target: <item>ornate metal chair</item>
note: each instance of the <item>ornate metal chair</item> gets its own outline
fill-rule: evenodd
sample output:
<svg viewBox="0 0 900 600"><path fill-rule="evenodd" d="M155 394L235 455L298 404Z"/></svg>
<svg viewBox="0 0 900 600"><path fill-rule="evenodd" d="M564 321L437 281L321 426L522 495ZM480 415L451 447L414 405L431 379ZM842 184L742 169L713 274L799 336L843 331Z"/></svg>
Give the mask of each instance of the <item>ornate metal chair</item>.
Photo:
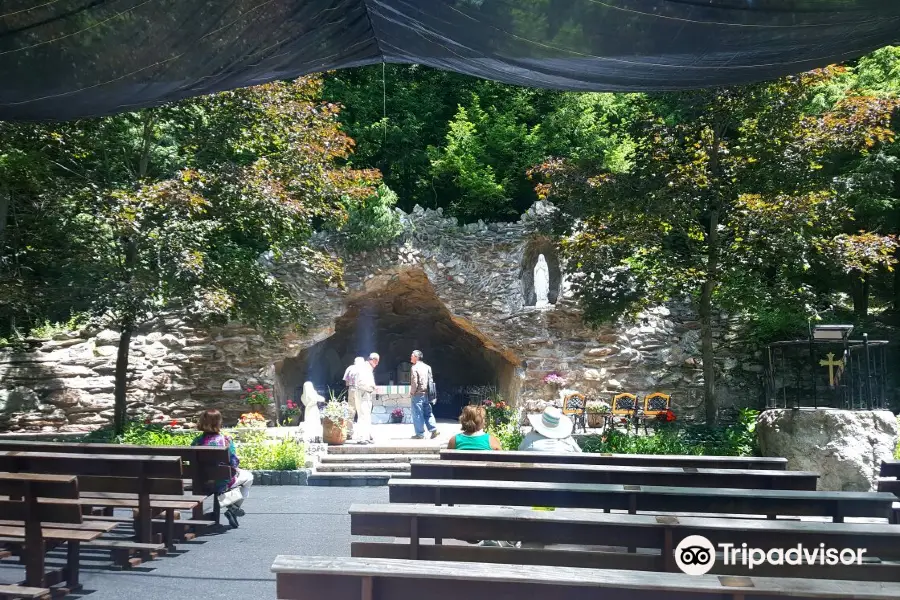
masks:
<svg viewBox="0 0 900 600"><path fill-rule="evenodd" d="M612 426L614 427L619 423L624 423L626 432L630 427L629 419L634 420L638 409L638 401L636 395L629 393L620 393L613 397L612 402L610 416Z"/></svg>
<svg viewBox="0 0 900 600"><path fill-rule="evenodd" d="M659 392L656 392L645 396L641 418L643 422L645 433L647 432L647 419L656 419L659 415L667 412L670 407L670 395Z"/></svg>
<svg viewBox="0 0 900 600"><path fill-rule="evenodd" d="M579 393L574 393L564 396L562 412L566 415L572 415L575 426L575 431L580 426L582 431L586 431L586 401L585 396Z"/></svg>

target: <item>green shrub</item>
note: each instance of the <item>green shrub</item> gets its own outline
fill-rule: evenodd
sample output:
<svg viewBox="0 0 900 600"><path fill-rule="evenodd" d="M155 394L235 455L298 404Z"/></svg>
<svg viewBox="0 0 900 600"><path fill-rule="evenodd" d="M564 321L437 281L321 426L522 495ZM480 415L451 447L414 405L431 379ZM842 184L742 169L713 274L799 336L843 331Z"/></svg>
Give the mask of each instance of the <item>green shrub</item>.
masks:
<svg viewBox="0 0 900 600"><path fill-rule="evenodd" d="M755 436L755 424L758 411L743 410L737 423L723 427L710 427L703 425L687 425L663 428L651 435L643 436L612 430L605 437L593 436L582 439L581 446L587 452L626 454L697 455L737 456L759 456L759 451Z"/></svg>
<svg viewBox="0 0 900 600"><path fill-rule="evenodd" d="M80 440L84 442L158 446L189 446L199 433L192 431L176 431L173 424L150 423L146 421L131 421L126 424L122 435L115 437L111 426L100 429L90 433Z"/></svg>
<svg viewBox="0 0 900 600"><path fill-rule="evenodd" d="M900 460L900 442L899 440L895 450L894 457L896 459ZM898 428L900 428L900 415L898 415L897 418L898 424Z"/></svg>
<svg viewBox="0 0 900 600"><path fill-rule="evenodd" d="M247 437L243 442L236 444L236 450L241 469L256 470L276 470L281 471L302 469L305 465L305 450L304 445L293 439L282 439L274 441L267 440L264 433Z"/></svg>

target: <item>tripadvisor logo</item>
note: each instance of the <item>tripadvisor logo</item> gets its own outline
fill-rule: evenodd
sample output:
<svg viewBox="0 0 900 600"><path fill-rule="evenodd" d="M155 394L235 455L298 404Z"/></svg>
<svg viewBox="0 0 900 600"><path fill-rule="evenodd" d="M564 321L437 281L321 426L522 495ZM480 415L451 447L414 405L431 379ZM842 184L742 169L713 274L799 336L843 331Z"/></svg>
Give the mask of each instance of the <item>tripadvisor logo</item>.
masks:
<svg viewBox="0 0 900 600"><path fill-rule="evenodd" d="M845 548L841 549L826 547L824 543L811 548L806 548L801 544L788 548L772 548L767 551L759 548L751 548L745 543L738 545L730 543L719 543L718 547L722 554L722 563L727 566L742 565L751 570L755 567L765 564L776 566L789 565L795 566L815 564L833 566L838 564L849 565L861 565L866 549L856 548ZM708 573L713 567L717 559L715 546L704 536L687 536L677 546L674 552L675 563L681 571L690 575L702 575Z"/></svg>

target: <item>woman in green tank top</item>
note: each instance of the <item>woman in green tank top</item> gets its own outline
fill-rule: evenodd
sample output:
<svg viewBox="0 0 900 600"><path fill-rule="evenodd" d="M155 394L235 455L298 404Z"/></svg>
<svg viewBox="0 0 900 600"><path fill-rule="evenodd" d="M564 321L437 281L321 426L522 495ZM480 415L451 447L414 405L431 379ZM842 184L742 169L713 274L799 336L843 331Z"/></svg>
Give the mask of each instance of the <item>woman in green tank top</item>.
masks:
<svg viewBox="0 0 900 600"><path fill-rule="evenodd" d="M483 407L470 405L464 408L459 420L463 431L449 439L448 449L455 450L484 451L502 450L499 440L494 436L484 431L485 413Z"/></svg>

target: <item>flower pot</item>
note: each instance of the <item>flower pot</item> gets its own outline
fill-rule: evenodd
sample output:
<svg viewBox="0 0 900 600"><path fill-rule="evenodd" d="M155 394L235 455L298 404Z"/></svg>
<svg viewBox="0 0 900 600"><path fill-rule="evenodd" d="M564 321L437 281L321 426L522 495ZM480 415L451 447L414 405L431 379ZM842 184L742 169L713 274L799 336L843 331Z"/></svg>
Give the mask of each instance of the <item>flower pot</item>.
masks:
<svg viewBox="0 0 900 600"><path fill-rule="evenodd" d="M606 413L593 413L589 412L587 415L587 426L590 428L602 428L606 415Z"/></svg>
<svg viewBox="0 0 900 600"><path fill-rule="evenodd" d="M399 424L403 422L403 416L391 415L390 419L390 423L397 424Z"/></svg>
<svg viewBox="0 0 900 600"><path fill-rule="evenodd" d="M323 419L323 441L330 445L341 445L345 443L347 438L347 421L343 419L336 423L327 417Z"/></svg>

